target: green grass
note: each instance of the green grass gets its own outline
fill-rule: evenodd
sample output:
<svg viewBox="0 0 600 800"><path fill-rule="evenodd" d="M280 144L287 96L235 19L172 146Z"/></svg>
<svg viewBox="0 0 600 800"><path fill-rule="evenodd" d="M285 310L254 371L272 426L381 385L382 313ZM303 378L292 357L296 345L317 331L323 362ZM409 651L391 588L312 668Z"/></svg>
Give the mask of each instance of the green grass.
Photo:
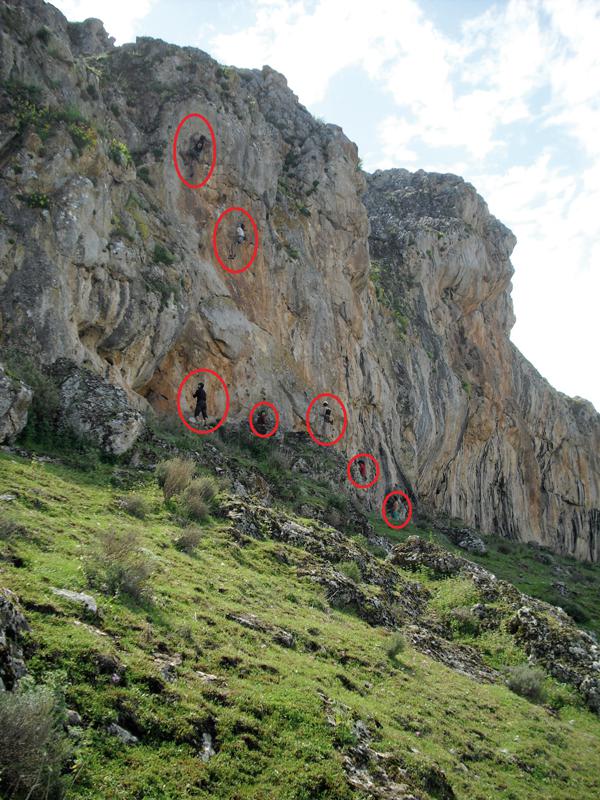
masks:
<svg viewBox="0 0 600 800"><path fill-rule="evenodd" d="M347 783L342 764L343 749L353 743L352 722L359 717L372 729L375 750L394 753L407 770L415 793L424 798L437 796L425 789L432 764L443 769L459 800L496 798L569 800L600 795L597 761L600 721L566 693L564 706L554 715L516 695L503 685L478 684L407 646L396 661L387 657L393 634L328 606L321 588L293 565L308 554L271 540L251 540L240 548L223 521L211 516L203 525L203 535L193 555L178 552L173 543L182 529L173 521L157 484L148 473L131 470L128 488L144 498L149 511L142 523L119 508L120 488L113 487L115 466L100 463L93 473L0 453L0 484L18 497L10 505L15 518L30 534L9 544L21 556L24 567L0 560L0 582L19 594L31 626L28 666L35 679L62 673L68 706L79 711L85 723L69 776L68 798L111 799L292 800L362 798ZM87 587L83 566L101 530L137 530L156 565L147 601L108 597ZM266 623L280 626L295 633L296 648L275 645L270 635L245 628L226 617L228 613L253 613ZM103 616L98 620L80 619L77 606L52 594L51 587L88 590L98 599ZM459 581L438 582L441 591L432 599L432 614L472 600ZM116 685L94 668L97 654L116 655L125 668L123 681ZM140 737L140 744L127 748L106 732L106 725L116 720ZM183 657L171 684L160 676L157 655L165 652ZM216 754L205 764L199 757L203 731L216 734ZM319 692L333 700L338 725L330 727ZM218 675L217 684L205 684L198 672ZM284 550L290 556L288 565L275 555Z"/></svg>

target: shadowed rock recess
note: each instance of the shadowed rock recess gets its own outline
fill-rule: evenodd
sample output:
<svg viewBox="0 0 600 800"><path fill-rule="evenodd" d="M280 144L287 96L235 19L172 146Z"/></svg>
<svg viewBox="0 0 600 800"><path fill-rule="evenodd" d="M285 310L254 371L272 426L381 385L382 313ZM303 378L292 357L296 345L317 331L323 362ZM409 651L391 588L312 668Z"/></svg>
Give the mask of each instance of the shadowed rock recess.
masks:
<svg viewBox="0 0 600 800"><path fill-rule="evenodd" d="M133 419L134 429L94 433L88 411L79 409L76 427L114 453L122 452L141 427L139 411L174 412L178 384L190 370L206 366L221 373L231 392L230 420L244 420L251 405L263 397L279 405L282 430L302 430L308 401L320 391L338 394L348 407L349 427L340 449L371 452L381 463L382 479L371 492L374 506L390 488L405 488L423 506L455 516L483 531L539 543L584 560L597 560L600 547L600 419L590 403L557 393L508 340L514 319L510 297L514 235L492 216L474 188L456 176L394 170L367 175L360 170L356 147L337 126L316 121L273 69L245 70L221 66L202 51L144 38L117 49L96 19L75 25L41 0L1 3L0 58L0 324L2 353L26 351L47 366L63 358L96 374L96 382L77 378L77 397L91 384L98 399L109 395L108 383L125 392L111 395L123 420ZM177 178L170 150L178 123L190 113L203 114L214 127L217 143L217 169L203 189L190 190ZM245 207L257 222L260 238L257 260L244 274L230 275L218 265L211 249L213 227L220 214L229 207ZM7 419L23 418L5 402L0 409ZM9 437L23 425L0 420ZM217 388L209 384L209 406L217 403ZM70 403L74 394L63 390L57 402ZM11 391L22 406L27 388ZM62 420L74 419L74 413L63 407Z"/></svg>

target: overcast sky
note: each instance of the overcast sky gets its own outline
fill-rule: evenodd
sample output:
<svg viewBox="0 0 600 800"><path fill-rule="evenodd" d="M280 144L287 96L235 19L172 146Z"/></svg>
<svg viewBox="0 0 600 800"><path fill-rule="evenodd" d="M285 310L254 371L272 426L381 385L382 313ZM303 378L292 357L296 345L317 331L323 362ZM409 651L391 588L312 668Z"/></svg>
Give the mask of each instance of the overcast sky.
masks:
<svg viewBox="0 0 600 800"><path fill-rule="evenodd" d="M600 0L368 0L255 0L54 0L69 19L101 18L118 43L134 40L137 35L155 36L177 44L198 46L222 62L246 68L268 64L285 74L292 89L314 114L340 125L357 144L366 169L398 167L458 173L474 184L491 209L517 236L513 298L517 320L511 338L547 379L561 391L589 399L600 409Z"/></svg>

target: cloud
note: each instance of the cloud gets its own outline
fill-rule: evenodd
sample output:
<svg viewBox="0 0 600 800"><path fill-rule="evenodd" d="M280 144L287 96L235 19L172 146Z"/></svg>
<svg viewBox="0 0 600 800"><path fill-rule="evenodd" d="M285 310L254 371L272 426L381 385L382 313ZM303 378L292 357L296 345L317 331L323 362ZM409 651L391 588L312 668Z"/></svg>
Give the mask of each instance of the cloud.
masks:
<svg viewBox="0 0 600 800"><path fill-rule="evenodd" d="M303 1L257 0L255 22L246 29L230 34L218 34L212 41L212 53L221 60L245 67L260 67L266 63L285 74L291 86L305 104L312 105L322 101L332 78L347 67L359 64L373 80L380 80L390 65L396 69L405 91L410 84L405 69L411 69L421 62L420 74L428 74L426 66L435 60L440 36L425 18L416 0L398 0L394 3L384 0L373 0L363 7L343 0L317 0L312 6ZM392 91L397 91L396 80L390 77L386 82ZM404 54L406 58L404 63L399 62Z"/></svg>
<svg viewBox="0 0 600 800"><path fill-rule="evenodd" d="M99 1L95 0L52 0L53 4L71 21L82 21L91 17L102 19L106 29L110 35L115 37L117 44L134 41L140 20L148 15L158 0L106 0Z"/></svg>

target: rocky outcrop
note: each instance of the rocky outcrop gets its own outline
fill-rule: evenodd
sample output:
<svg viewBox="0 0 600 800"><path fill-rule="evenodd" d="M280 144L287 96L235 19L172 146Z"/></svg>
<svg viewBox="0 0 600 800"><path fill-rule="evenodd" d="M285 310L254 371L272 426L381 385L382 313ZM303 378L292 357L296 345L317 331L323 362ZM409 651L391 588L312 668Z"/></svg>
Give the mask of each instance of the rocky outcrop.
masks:
<svg viewBox="0 0 600 800"><path fill-rule="evenodd" d="M540 663L558 680L577 687L591 710L600 713L600 647L588 633L561 625L557 620L528 606L521 606L509 622L509 630L535 661Z"/></svg>
<svg viewBox="0 0 600 800"><path fill-rule="evenodd" d="M12 443L27 425L28 411L33 396L31 389L22 382L14 379L7 375L0 363L0 443Z"/></svg>
<svg viewBox="0 0 600 800"><path fill-rule="evenodd" d="M575 627L572 620L562 609L523 594L512 585L495 577L491 572L472 562L449 553L439 546L414 535L395 548L391 562L405 569L416 571L425 568L438 578L461 576L472 580L483 601L474 605L469 611L470 616L479 620L481 627L496 630L502 627L511 634L533 662L540 664L559 681L569 684L578 690L591 710L600 713L600 647L592 635ZM448 643L423 626L422 620L420 626L412 625L407 628L414 645L453 668L484 680L494 680L495 672L478 664L478 655L467 648L448 647Z"/></svg>
<svg viewBox="0 0 600 800"><path fill-rule="evenodd" d="M59 388L60 401L59 408L59 424L83 441L90 442L110 454L119 455L127 451L141 434L144 428L144 418L140 412L132 408L123 389L108 382L87 369L83 369L64 359L59 359L52 366L50 371Z"/></svg>
<svg viewBox="0 0 600 800"><path fill-rule="evenodd" d="M5 588L0 588L0 691L10 690L14 689L20 678L26 675L26 669L23 656L23 634L29 630L29 626L19 607L18 601L14 593Z"/></svg>
<svg viewBox="0 0 600 800"><path fill-rule="evenodd" d="M222 67L203 52L145 38L116 49L96 21L71 26L59 12L38 0L4 3L0 47L2 89L0 155L0 316L3 346L28 340L33 354L47 365L65 357L123 391L133 409L174 413L178 386L188 371L206 366L222 375L231 393L230 420L245 420L250 406L262 397L278 404L282 431L303 430L307 402L320 391L338 394L347 406L350 424L341 447L348 453L371 451L380 462L382 479L365 498L374 509L390 487L404 487L414 499L481 529L519 539L532 539L584 559L597 559L600 545L600 423L591 405L555 393L511 345L510 254L515 237L491 215L473 188L458 178L397 170L364 177L355 147L337 126L315 121L273 69L243 70ZM215 128L218 168L201 189L186 188L174 170L171 148L178 123L189 113L202 113ZM218 216L229 207L245 207L257 223L260 245L252 268L236 276L221 269L212 251L212 232ZM177 149L189 179L198 184L206 175L209 163L193 155L201 129L195 122L183 128ZM138 427L134 417L120 417L118 432L96 434L88 414L73 418L74 427L117 453L131 444L125 430ZM208 380L208 408L218 417L224 409L222 389ZM51 31L52 51L36 34L43 25ZM191 411L191 384L181 396L184 413ZM249 256L254 241L247 241L240 255Z"/></svg>

